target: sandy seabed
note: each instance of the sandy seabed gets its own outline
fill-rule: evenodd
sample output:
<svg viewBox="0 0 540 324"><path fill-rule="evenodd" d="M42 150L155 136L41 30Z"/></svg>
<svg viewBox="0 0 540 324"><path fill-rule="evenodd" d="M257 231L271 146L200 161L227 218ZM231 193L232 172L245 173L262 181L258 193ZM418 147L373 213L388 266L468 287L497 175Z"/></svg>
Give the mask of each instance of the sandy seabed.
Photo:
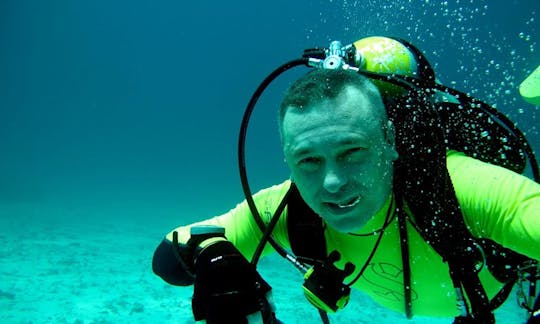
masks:
<svg viewBox="0 0 540 324"><path fill-rule="evenodd" d="M156 216L129 221L129 215L120 216L116 213L111 213L111 217L73 210L25 205L1 205L0 211L0 323L194 323L191 313L191 287L176 287L166 284L151 272L151 257L163 235L174 226L160 221ZM259 270L265 279L272 285L278 318L285 323L321 323L319 314L303 297L301 287L301 275L277 255L261 260ZM353 291L349 305L343 310L330 316L331 323L452 323L451 319L413 317L410 321L403 315L380 307L361 293ZM514 294L507 303L496 312L498 323L523 323L523 315L517 308Z"/></svg>

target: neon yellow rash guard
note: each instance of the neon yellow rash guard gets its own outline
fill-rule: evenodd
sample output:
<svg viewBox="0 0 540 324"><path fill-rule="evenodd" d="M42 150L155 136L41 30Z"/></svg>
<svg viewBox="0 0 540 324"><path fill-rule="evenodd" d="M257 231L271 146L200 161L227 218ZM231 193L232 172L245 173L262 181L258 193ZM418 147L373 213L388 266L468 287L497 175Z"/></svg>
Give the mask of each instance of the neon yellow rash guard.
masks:
<svg viewBox="0 0 540 324"><path fill-rule="evenodd" d="M449 152L447 159L448 169L467 225L474 236L489 238L509 248L535 259L540 259L540 185L525 177L500 167L481 162L457 152ZM423 239L409 222L408 227L412 293L412 310L414 315L448 317L457 316L456 299L447 266L442 259ZM352 287L366 292L382 306L404 313L402 264L398 225L395 218L385 230L381 242L364 274ZM242 202L229 212L196 224L213 224L225 227L226 236L247 258L251 258L262 235L253 218L246 202ZM336 249L343 255L337 267L343 268L344 262L352 262L356 267L355 272L344 281L350 283L366 261L374 246L378 236L356 236L338 232L327 226L325 231L328 253ZM263 190L253 196L262 218L267 224L290 185L290 180ZM381 228L391 201L390 197L379 212L363 227L356 233L369 233ZM272 235L284 247L289 248L286 219L287 213L285 209ZM484 268L480 274L480 278L490 298L503 286ZM183 242L187 241L191 224L177 229ZM262 255L274 252L273 248L267 245ZM173 239L170 232L166 238Z"/></svg>

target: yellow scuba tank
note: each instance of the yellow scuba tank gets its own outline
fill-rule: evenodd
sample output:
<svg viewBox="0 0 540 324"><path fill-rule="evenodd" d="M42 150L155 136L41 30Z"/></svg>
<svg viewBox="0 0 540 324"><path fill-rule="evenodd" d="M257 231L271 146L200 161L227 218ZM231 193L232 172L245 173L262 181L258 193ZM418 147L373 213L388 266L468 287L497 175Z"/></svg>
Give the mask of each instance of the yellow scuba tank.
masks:
<svg viewBox="0 0 540 324"><path fill-rule="evenodd" d="M353 43L356 50L355 57L355 63L358 68L372 72L393 74L417 77L418 65L415 56L408 47L397 40L387 37L373 36L361 39ZM373 81L379 88L383 95L398 95L403 93L403 89L386 82L378 81Z"/></svg>

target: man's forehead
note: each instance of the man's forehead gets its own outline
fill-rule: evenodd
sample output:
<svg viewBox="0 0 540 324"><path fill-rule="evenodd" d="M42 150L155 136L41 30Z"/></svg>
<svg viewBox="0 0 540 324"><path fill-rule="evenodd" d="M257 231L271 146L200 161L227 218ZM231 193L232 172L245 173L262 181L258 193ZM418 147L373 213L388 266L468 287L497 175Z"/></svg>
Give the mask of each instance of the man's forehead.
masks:
<svg viewBox="0 0 540 324"><path fill-rule="evenodd" d="M356 146L366 146L370 143L370 138L369 134L357 128L353 133L349 128L348 130L336 128L335 132L329 133L317 134L320 136L312 137L308 136L304 137L295 137L285 142L285 149L290 152L296 155L303 155L312 152L314 147L319 147L321 142L326 142L327 137L331 139L329 142L333 147Z"/></svg>
<svg viewBox="0 0 540 324"><path fill-rule="evenodd" d="M289 106L285 115L285 120L288 116L294 116L299 117L304 114L309 115L316 115L323 116L330 119L348 117L352 118L373 119L380 120L384 115L384 108L380 99L375 96L370 96L353 86L347 86L335 98L325 98L315 101L304 107L297 107ZM304 116L308 118L309 116Z"/></svg>

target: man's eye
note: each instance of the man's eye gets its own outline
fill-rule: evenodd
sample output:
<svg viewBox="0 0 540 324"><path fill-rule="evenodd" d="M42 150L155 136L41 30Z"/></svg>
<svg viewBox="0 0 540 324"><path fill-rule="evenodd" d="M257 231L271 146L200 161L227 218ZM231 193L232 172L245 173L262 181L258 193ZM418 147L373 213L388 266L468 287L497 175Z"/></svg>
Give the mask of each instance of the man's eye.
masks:
<svg viewBox="0 0 540 324"><path fill-rule="evenodd" d="M353 148L346 150L342 156L342 157L350 161L354 161L360 159L361 159L365 156L366 152L366 149L362 147L355 147L357 148Z"/></svg>
<svg viewBox="0 0 540 324"><path fill-rule="evenodd" d="M312 157L307 157L302 159L301 159L297 162L297 166L303 169L308 171L317 169L321 163L321 159L320 158Z"/></svg>
<svg viewBox="0 0 540 324"><path fill-rule="evenodd" d="M298 164L318 164L320 163L320 159L313 157L306 157L308 158L304 158L298 161Z"/></svg>

